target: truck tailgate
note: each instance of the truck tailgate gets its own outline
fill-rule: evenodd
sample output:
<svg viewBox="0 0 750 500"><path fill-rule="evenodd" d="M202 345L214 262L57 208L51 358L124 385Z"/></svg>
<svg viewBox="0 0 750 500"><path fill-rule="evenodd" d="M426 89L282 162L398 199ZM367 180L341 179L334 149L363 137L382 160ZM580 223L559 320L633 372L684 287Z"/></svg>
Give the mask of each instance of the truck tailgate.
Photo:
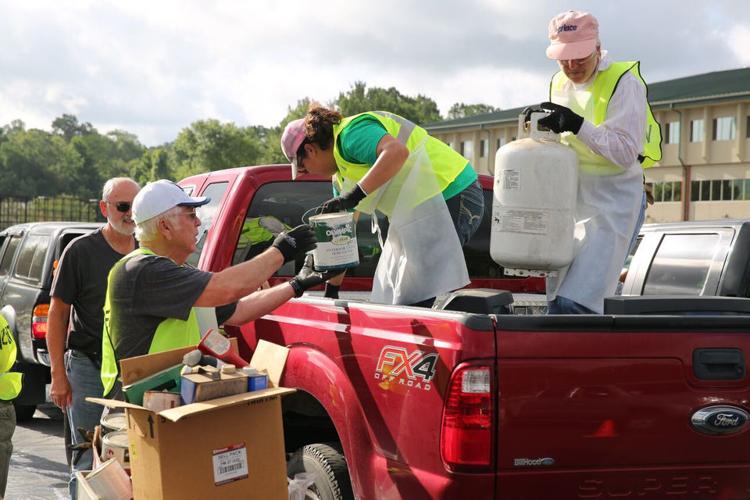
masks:
<svg viewBox="0 0 750 500"><path fill-rule="evenodd" d="M581 318L572 323L569 318L498 318L499 397L500 407L498 446L498 493L500 498L552 498L594 498L634 497L641 498L750 498L750 424L743 422L742 411L750 410L750 382L744 365L750 357L750 336L737 318L712 318L653 317L636 323L635 318L606 316ZM691 421L699 410L707 408L723 434L707 434ZM711 410L723 406L728 410Z"/></svg>

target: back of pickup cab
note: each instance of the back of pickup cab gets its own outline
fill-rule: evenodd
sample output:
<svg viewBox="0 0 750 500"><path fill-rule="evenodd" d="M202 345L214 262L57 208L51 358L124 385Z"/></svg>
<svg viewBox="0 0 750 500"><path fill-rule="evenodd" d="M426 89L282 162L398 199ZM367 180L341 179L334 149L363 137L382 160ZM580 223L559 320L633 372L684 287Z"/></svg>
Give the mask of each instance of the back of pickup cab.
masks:
<svg viewBox="0 0 750 500"><path fill-rule="evenodd" d="M750 498L750 434L744 431L725 435L702 434L690 422L699 409L724 405L750 409L750 387L743 359L750 350L749 318L705 317L536 317L475 315L307 297L289 302L263 318L232 332L244 340L250 350L263 338L292 348L282 384L300 389L301 400L289 402L286 409L314 401L330 421L345 454L356 498ZM230 184L218 207L199 262L203 269L216 271L228 266L252 194L262 183L288 179L272 169L236 169L183 180L199 195L212 181L226 179ZM740 350L743 373L728 378L696 377L696 353L726 352L727 348ZM707 371L735 371L738 367L719 362ZM311 429L308 442L319 442Z"/></svg>

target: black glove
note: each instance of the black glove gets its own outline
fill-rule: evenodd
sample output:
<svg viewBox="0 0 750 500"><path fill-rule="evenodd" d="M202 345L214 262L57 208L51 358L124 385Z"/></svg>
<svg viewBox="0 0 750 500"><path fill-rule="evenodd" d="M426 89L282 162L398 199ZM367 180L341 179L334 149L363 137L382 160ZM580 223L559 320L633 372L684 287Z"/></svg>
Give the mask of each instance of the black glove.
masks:
<svg viewBox="0 0 750 500"><path fill-rule="evenodd" d="M289 282L293 289L296 297L301 297L306 290L321 284L336 275L336 271L319 272L314 270L314 263L313 256L310 254L306 256L303 266L297 275L291 280Z"/></svg>
<svg viewBox="0 0 750 500"><path fill-rule="evenodd" d="M298 255L302 255L314 249L317 242L311 227L304 224L284 232L281 232L273 241L272 246L276 248L282 253L285 263L295 259Z"/></svg>
<svg viewBox="0 0 750 500"><path fill-rule="evenodd" d="M364 199L367 195L357 183L355 188L348 192L324 202L320 207L319 213L328 213L344 211L355 208L363 198Z"/></svg>
<svg viewBox="0 0 750 500"><path fill-rule="evenodd" d="M549 128L555 133L559 133L568 131L577 134L582 126L584 119L580 116L568 108L551 102L545 102L539 105L545 110L551 111L550 115L539 120L538 125Z"/></svg>
<svg viewBox="0 0 750 500"><path fill-rule="evenodd" d="M526 123L530 122L531 118L531 114L535 112L544 112L544 110L539 106L527 106L522 112L523 115L524 113L524 123Z"/></svg>

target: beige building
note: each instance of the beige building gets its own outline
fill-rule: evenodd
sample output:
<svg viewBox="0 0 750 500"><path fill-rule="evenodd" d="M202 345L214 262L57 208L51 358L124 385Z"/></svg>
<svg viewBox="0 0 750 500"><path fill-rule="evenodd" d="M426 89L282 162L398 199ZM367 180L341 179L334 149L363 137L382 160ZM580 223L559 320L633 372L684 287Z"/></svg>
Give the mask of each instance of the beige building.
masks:
<svg viewBox="0 0 750 500"><path fill-rule="evenodd" d="M750 67L693 76L649 84L649 97L656 120L661 124L663 161L646 170L647 181L653 185L656 203L647 209L647 222L728 218L750 218ZM496 149L516 138L518 117L523 107L498 112L431 124L426 127L432 135L446 142L469 159L479 173L493 174Z"/></svg>

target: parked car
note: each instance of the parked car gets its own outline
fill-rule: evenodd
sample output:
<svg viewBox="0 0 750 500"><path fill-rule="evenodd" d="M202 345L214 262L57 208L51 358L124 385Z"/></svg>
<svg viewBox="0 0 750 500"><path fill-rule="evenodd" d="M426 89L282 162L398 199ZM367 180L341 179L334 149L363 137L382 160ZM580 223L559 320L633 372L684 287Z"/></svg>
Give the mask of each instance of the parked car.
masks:
<svg viewBox="0 0 750 500"><path fill-rule="evenodd" d="M39 222L14 225L0 232L0 311L4 315L15 335L18 348L17 362L13 370L24 374L22 391L14 402L18 421L31 419L38 404L46 402L46 386L50 381L49 356L46 343L47 321L50 299L49 295L55 266L64 249L74 238L88 233L103 225L98 223L59 222Z"/></svg>
<svg viewBox="0 0 750 500"><path fill-rule="evenodd" d="M623 296L675 295L750 297L750 220L724 220L644 224L627 266L627 273L622 290Z"/></svg>

